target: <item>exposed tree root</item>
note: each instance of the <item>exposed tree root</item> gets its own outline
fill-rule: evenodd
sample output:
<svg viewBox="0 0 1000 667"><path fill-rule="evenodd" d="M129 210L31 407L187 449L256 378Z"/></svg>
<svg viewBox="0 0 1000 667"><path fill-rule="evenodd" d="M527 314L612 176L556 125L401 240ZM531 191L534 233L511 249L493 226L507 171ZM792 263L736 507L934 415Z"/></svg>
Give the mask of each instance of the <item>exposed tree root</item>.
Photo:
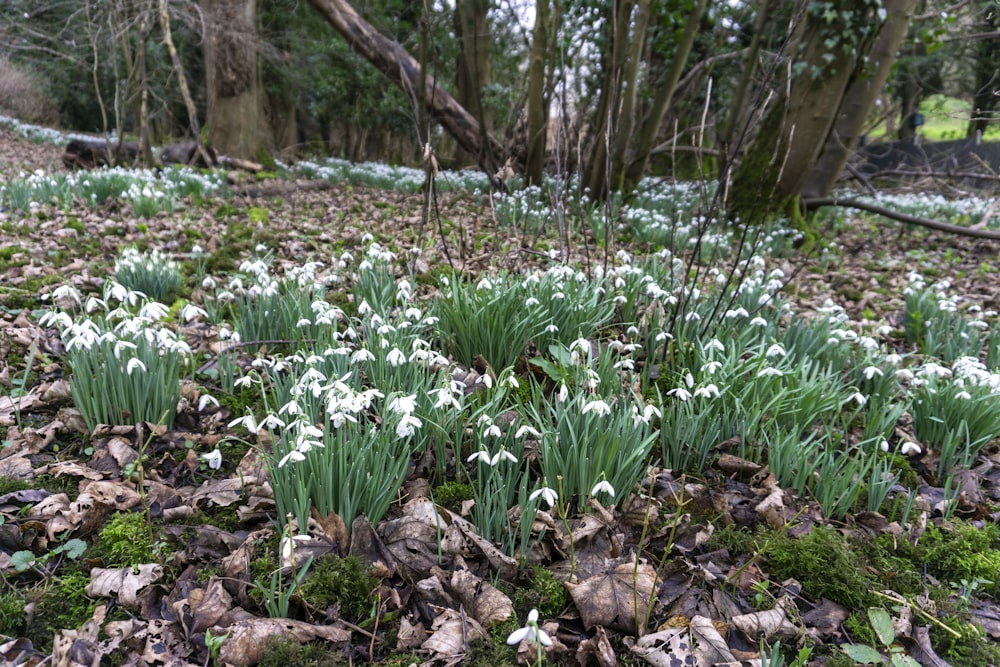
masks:
<svg viewBox="0 0 1000 667"><path fill-rule="evenodd" d="M887 208L866 202L852 199L828 198L816 198L812 199L802 199L801 204L807 209L815 209L827 206L835 206L852 208L871 212L895 220L953 234L983 239L1000 240L1000 231L995 231L978 228L967 227L898 212Z"/></svg>

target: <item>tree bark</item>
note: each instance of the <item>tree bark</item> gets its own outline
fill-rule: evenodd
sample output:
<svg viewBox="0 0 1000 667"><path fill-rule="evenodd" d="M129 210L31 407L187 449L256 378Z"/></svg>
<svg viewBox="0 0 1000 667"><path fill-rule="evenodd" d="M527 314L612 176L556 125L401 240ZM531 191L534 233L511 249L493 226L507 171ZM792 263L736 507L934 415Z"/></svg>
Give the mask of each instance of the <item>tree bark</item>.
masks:
<svg viewBox="0 0 1000 667"><path fill-rule="evenodd" d="M862 42L851 30L854 23L872 19L869 4L863 0L846 2L833 21L808 4L800 46L789 68L792 75L790 84L777 90L757 133L733 175L728 214L750 224L762 221L768 214L788 209L790 203L800 194L809 173L829 135L855 65L867 52L872 44ZM844 42L849 39L855 40L853 44Z"/></svg>
<svg viewBox="0 0 1000 667"><path fill-rule="evenodd" d="M164 41L171 58L171 62L178 80L179 89L181 93L189 119L189 125L198 156L207 165L213 164L214 160L210 158L202 140L197 109L189 90L185 73L178 53L173 41L167 0L159 0L159 20L164 37Z"/></svg>
<svg viewBox="0 0 1000 667"><path fill-rule="evenodd" d="M483 132L475 117L429 77L420 80L420 65L402 46L378 33L370 24L363 20L346 0L309 0L313 7L349 42L356 52L370 62L391 81L402 88L415 99L419 98L417 91L423 89L428 111L458 142L466 150L480 157L480 164L493 178L492 167L503 152L500 143L488 133Z"/></svg>
<svg viewBox="0 0 1000 667"><path fill-rule="evenodd" d="M881 92L891 72L899 50L907 33L908 26L916 6L917 0L883 0L882 5L887 15L881 26L869 56L857 70L846 91L840 106L835 124L817 160L810 170L802 191L803 197L814 198L828 197L851 152L855 147L877 97Z"/></svg>
<svg viewBox="0 0 1000 667"><path fill-rule="evenodd" d="M202 0L207 18L206 61L207 83L207 127L209 144L220 153L243 159L254 160L258 158L260 143L260 116L261 106L258 87L256 13L254 0Z"/></svg>
<svg viewBox="0 0 1000 667"><path fill-rule="evenodd" d="M550 14L550 0L536 0L535 24L533 30L528 75L527 110L527 141L526 162L524 171L527 183L533 185L542 185L546 153L549 107L545 92L545 79L548 48L548 25Z"/></svg>
<svg viewBox="0 0 1000 667"><path fill-rule="evenodd" d="M669 67L664 78L657 86L653 104L641 126L638 135L632 143L633 148L627 161L623 159L620 165L614 165L621 173L622 182L621 189L623 193L630 193L638 184L648 167L651 152L673 98L679 80L688 60L694 41L698 34L702 17L708 4L708 0L696 0L685 24L683 35L675 50Z"/></svg>

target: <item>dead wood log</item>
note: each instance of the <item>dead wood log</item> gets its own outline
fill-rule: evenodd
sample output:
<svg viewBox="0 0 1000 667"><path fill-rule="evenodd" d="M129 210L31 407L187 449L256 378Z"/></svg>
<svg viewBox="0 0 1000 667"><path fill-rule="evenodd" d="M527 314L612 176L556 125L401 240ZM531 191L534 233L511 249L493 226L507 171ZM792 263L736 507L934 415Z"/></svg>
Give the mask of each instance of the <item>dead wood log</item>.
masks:
<svg viewBox="0 0 1000 667"><path fill-rule="evenodd" d="M139 145L133 142L113 143L102 140L72 140L68 144L62 157L63 164L70 169L88 169L105 166L132 164L137 160L139 153Z"/></svg>
<svg viewBox="0 0 1000 667"><path fill-rule="evenodd" d="M851 208L867 211L891 219L957 235L992 240L1000 240L1000 231L996 231L967 227L898 212L881 206L858 200L833 198L816 198L812 199L802 199L801 204L808 210L829 206L835 206Z"/></svg>
<svg viewBox="0 0 1000 667"><path fill-rule="evenodd" d="M199 151L197 143L192 141L167 145L161 150L160 159L165 164L180 164L189 166L212 167L218 165L218 157L213 149L207 146L203 148L203 153Z"/></svg>
<svg viewBox="0 0 1000 667"><path fill-rule="evenodd" d="M497 140L482 129L477 119L464 108L429 76L420 81L420 63L398 43L385 37L361 17L346 0L309 0L313 6L338 33L342 35L356 52L370 62L384 75L401 88L416 101L421 99L417 91L424 90L423 98L430 113L459 144L462 148L480 158L480 165L492 180L496 166L501 163L502 147Z"/></svg>

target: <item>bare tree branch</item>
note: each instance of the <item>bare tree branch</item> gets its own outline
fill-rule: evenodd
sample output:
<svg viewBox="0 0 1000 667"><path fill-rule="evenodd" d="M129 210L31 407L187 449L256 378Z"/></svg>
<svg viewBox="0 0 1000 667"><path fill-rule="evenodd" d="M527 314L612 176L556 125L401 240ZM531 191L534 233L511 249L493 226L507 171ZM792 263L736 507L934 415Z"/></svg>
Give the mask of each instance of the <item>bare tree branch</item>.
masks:
<svg viewBox="0 0 1000 667"><path fill-rule="evenodd" d="M832 198L816 198L814 199L802 199L801 204L808 209L815 209L827 206L847 207L866 211L902 222L962 236L1000 241L1000 231L994 231L982 229L976 229L898 212L887 208L859 200Z"/></svg>

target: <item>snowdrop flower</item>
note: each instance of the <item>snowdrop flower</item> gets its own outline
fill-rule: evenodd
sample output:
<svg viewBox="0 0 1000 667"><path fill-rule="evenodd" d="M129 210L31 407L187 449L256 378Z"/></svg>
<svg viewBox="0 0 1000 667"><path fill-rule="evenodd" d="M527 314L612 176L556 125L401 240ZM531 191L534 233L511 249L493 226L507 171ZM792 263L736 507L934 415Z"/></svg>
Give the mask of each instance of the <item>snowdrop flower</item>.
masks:
<svg viewBox="0 0 1000 667"><path fill-rule="evenodd" d="M559 391L557 395L557 399L559 403L565 402L568 397L568 393L569 393L567 385L565 383L561 383Z"/></svg>
<svg viewBox="0 0 1000 667"><path fill-rule="evenodd" d="M591 490L590 495L595 496L599 493L603 492L608 494L611 498L615 498L615 491L613 487L606 479L603 479L595 485Z"/></svg>
<svg viewBox="0 0 1000 667"><path fill-rule="evenodd" d="M205 393L199 397L198 406L198 411L202 412L210 405L217 407L220 405L218 400L209 394Z"/></svg>
<svg viewBox="0 0 1000 667"><path fill-rule="evenodd" d="M126 367L127 373L130 377L137 368L143 372L147 370L146 366L140 359L134 357L128 360Z"/></svg>
<svg viewBox="0 0 1000 667"><path fill-rule="evenodd" d="M768 325L767 321L764 317L757 316L750 320L750 326L757 326L764 327Z"/></svg>
<svg viewBox="0 0 1000 667"><path fill-rule="evenodd" d="M708 398L715 397L719 397L720 393L718 387L714 384L710 384L703 387L700 387L694 391L693 395L695 398L702 397Z"/></svg>
<svg viewBox="0 0 1000 667"><path fill-rule="evenodd" d="M520 439L527 435L537 438L542 435L534 428L529 425L524 424L518 428L515 434L515 438Z"/></svg>
<svg viewBox="0 0 1000 667"><path fill-rule="evenodd" d="M228 425L229 428L233 428L236 426L241 425L252 433L256 433L258 429L258 426L256 421L252 414L248 414L242 417L232 420Z"/></svg>
<svg viewBox="0 0 1000 667"><path fill-rule="evenodd" d="M193 304L189 303L182 308L181 313L182 318L185 322L189 322L198 317L207 317L208 313L203 309Z"/></svg>
<svg viewBox="0 0 1000 667"><path fill-rule="evenodd" d="M902 454L908 456L917 455L921 453L922 451L921 447L917 444L911 441L907 441L902 444L900 450Z"/></svg>
<svg viewBox="0 0 1000 667"><path fill-rule="evenodd" d="M220 469L223 461L222 454L218 447L211 452L206 454L202 454L201 457L211 469L216 470Z"/></svg>
<svg viewBox="0 0 1000 667"><path fill-rule="evenodd" d="M769 347L765 353L765 357L771 358L776 356L781 357L786 356L786 352L783 346L779 344L775 343Z"/></svg>
<svg viewBox="0 0 1000 667"><path fill-rule="evenodd" d="M156 302L146 302L141 308L138 313L139 317L144 317L156 321L164 318L169 313L169 309L163 304Z"/></svg>
<svg viewBox="0 0 1000 667"><path fill-rule="evenodd" d="M705 373L708 375L712 375L722 367L722 363L718 361L711 361L702 365L701 372Z"/></svg>
<svg viewBox="0 0 1000 667"><path fill-rule="evenodd" d="M858 403L859 406L864 406L867 402L867 397L860 392L855 392L847 398L845 402L848 402L852 400Z"/></svg>
<svg viewBox="0 0 1000 667"><path fill-rule="evenodd" d="M491 290L493 287L492 283L486 278L482 278L477 284L476 289L479 290Z"/></svg>
<svg viewBox="0 0 1000 667"><path fill-rule="evenodd" d="M724 317L728 319L737 317L744 318L749 317L749 314L747 310L741 306L739 308L727 310Z"/></svg>
<svg viewBox="0 0 1000 667"><path fill-rule="evenodd" d="M547 503L550 508L554 507L558 499L558 495L555 490L548 487L542 487L532 492L529 496L529 501L532 501L539 497Z"/></svg>
<svg viewBox="0 0 1000 667"><path fill-rule="evenodd" d="M680 401L686 401L690 398L692 394L686 389L682 387L678 387L680 388L675 388L668 391L666 395L673 395L677 397Z"/></svg>
<svg viewBox="0 0 1000 667"><path fill-rule="evenodd" d="M863 370L863 374L867 380L872 380L876 376L881 377L885 374L883 372L880 368L873 366L868 366Z"/></svg>
<svg viewBox="0 0 1000 667"><path fill-rule="evenodd" d="M482 436L483 438L492 437L498 438L502 437L502 432L499 427L495 424L491 424L483 431Z"/></svg>
<svg viewBox="0 0 1000 667"><path fill-rule="evenodd" d="M416 429L422 427L422 420L408 413L403 415L403 416L396 428L396 433L398 437L403 438L411 436L414 434Z"/></svg>
<svg viewBox="0 0 1000 667"><path fill-rule="evenodd" d="M512 374L511 374L504 377L500 382L501 385L505 385L512 389L517 389L520 385L518 379Z"/></svg>
<svg viewBox="0 0 1000 667"><path fill-rule="evenodd" d="M608 416L611 412L611 408L609 404L602 400L596 400L586 403L582 410L583 415L593 411L602 416Z"/></svg>
<svg viewBox="0 0 1000 667"><path fill-rule="evenodd" d="M538 622L538 613L536 609L533 609L529 612L525 626L511 633L507 639L507 645L515 645L519 644L526 639L544 646L552 646L552 640L546 632L540 629Z"/></svg>
<svg viewBox="0 0 1000 667"><path fill-rule="evenodd" d="M360 348L351 355L351 363L354 364L364 362L368 362L374 360L375 358L374 354L366 348Z"/></svg>
<svg viewBox="0 0 1000 667"><path fill-rule="evenodd" d="M972 396L969 392L963 390L959 392L955 395L955 398L958 399L971 400Z"/></svg>
<svg viewBox="0 0 1000 667"><path fill-rule="evenodd" d="M396 367L406 363L407 360L405 355L402 351L395 347L386 355L386 360L391 366Z"/></svg>
<svg viewBox="0 0 1000 667"><path fill-rule="evenodd" d="M529 297L525 302L525 307L531 307L540 305L539 300L535 297Z"/></svg>
<svg viewBox="0 0 1000 667"><path fill-rule="evenodd" d="M559 329L557 325L553 324L550 324L545 327L545 332L550 333L557 333Z"/></svg>
<svg viewBox="0 0 1000 667"><path fill-rule="evenodd" d="M880 443L879 447L880 447L881 451L886 452L888 452L890 447L888 441L883 439Z"/></svg>
<svg viewBox="0 0 1000 667"><path fill-rule="evenodd" d="M771 367L767 367L758 372L757 377L783 377L783 372L777 368Z"/></svg>

